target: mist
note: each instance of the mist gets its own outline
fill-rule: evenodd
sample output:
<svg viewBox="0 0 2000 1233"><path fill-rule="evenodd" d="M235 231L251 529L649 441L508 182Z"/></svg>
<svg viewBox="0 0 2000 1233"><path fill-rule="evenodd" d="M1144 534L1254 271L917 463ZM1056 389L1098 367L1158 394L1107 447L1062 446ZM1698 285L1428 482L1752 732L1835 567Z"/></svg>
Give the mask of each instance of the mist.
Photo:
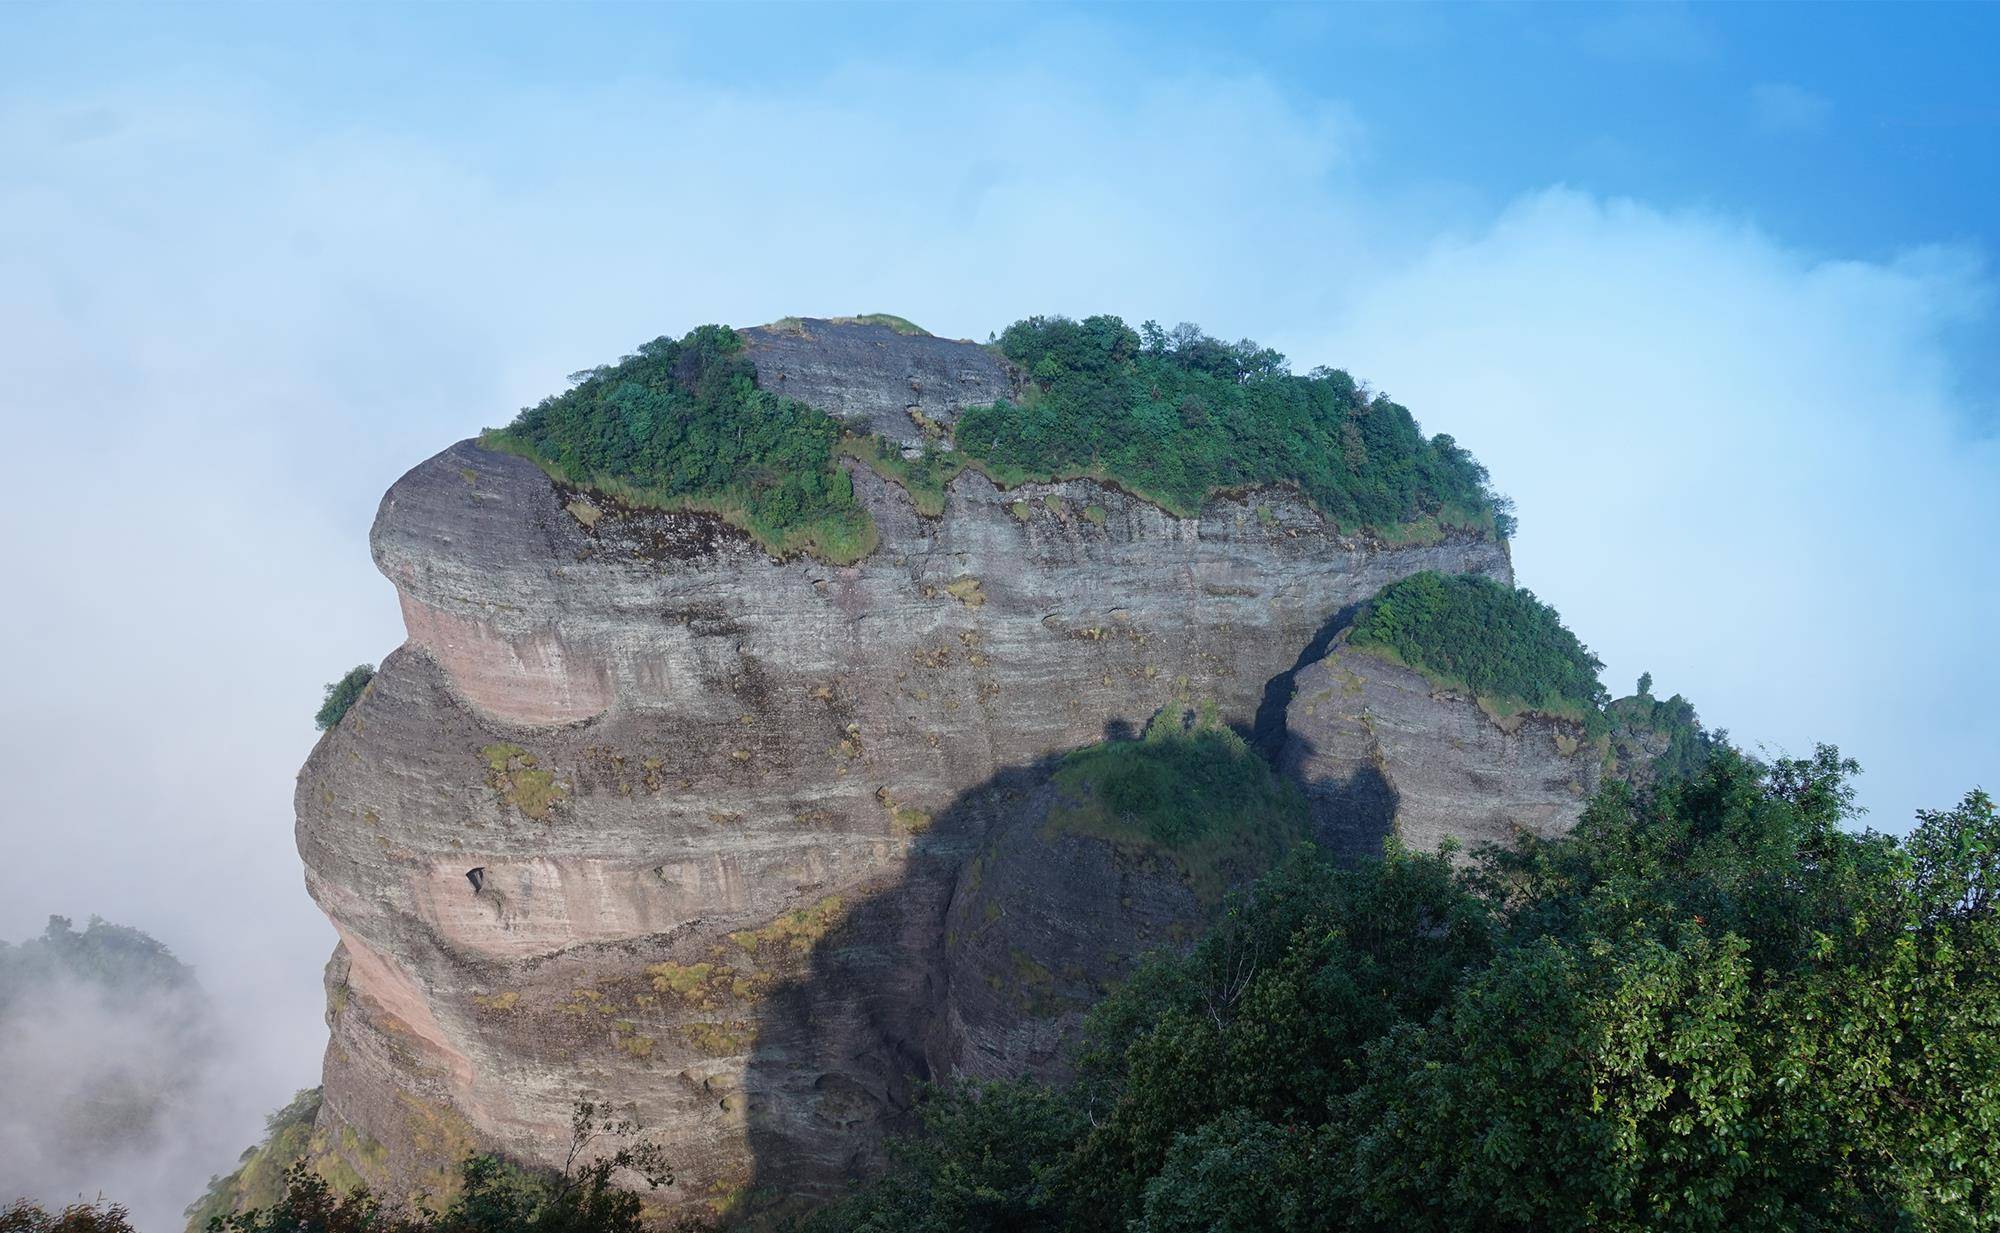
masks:
<svg viewBox="0 0 2000 1233"><path fill-rule="evenodd" d="M0 1011L0 1076L8 1095L0 1107L0 1194L31 1197L47 1206L103 1199L126 1205L139 1227L173 1228L189 1200L189 1181L241 1150L242 1127L265 1112L253 1106L259 1095L240 1082L219 1051L225 1039L212 1006L199 989L115 989L60 975L17 992L13 1004Z"/></svg>
<svg viewBox="0 0 2000 1233"><path fill-rule="evenodd" d="M1492 207L1453 186L1399 180L1365 113L1337 98L1301 98L1254 71L1166 74L1081 21L1046 60L994 48L824 65L743 87L688 71L547 92L472 75L446 121L292 106L281 77L185 66L0 94L0 407L16 460L0 511L14 602L0 607L0 638L13 650L0 729L14 767L0 830L0 938L30 935L49 913L100 914L151 932L193 965L218 1010L217 1075L189 1089L175 1115L187 1131L83 1177L52 1171L40 1183L131 1203L142 1230L166 1230L297 1088L314 1085L325 1040L319 978L334 935L303 892L290 801L323 685L402 641L393 591L370 564L366 533L382 491L407 467L561 386L563 375L708 320L750 325L786 315L895 311L942 335L981 337L1030 312L1112 312L1256 338L1288 352L1295 367L1344 366L1473 449L1521 508L1517 571L1606 662L1614 693L1646 669L1743 743L1801 751L1829 739L1867 766L1861 798L1883 830L1996 778L1995 664L1981 620L1999 597L2000 460L1977 412L1963 341L1991 317L1991 278L1975 245L1854 254L1797 249L1743 218L1553 185ZM129 1019L79 999L52 1005L53 1031L21 1046L101 1056L137 1049Z"/></svg>

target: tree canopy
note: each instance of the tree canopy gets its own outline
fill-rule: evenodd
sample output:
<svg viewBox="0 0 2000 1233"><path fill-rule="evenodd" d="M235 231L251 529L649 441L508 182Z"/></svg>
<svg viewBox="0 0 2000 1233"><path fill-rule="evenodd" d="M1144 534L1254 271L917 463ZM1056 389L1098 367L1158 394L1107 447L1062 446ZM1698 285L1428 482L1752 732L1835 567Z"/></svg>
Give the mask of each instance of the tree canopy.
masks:
<svg viewBox="0 0 2000 1233"><path fill-rule="evenodd" d="M1066 755L1053 777L1062 801L1049 814L1052 825L1105 839L1122 847L1162 853L1180 867L1197 897L1217 903L1229 886L1243 883L1274 864L1305 836L1305 802L1296 786L1273 773L1268 763L1236 733L1220 722L1212 706L1196 712L1170 706L1153 719L1140 740L1106 740Z"/></svg>
<svg viewBox="0 0 2000 1233"><path fill-rule="evenodd" d="M1423 536L1455 527L1505 537L1513 527L1509 504L1491 491L1485 469L1446 434L1425 439L1408 410L1331 369L1295 376L1278 353L1249 342L1226 344L1192 327L1131 329L1116 317L1067 318L1031 317L1008 327L995 345L1030 378L1023 399L968 409L922 458L905 459L896 443L843 432L842 422L801 402L759 388L740 334L722 325L701 326L680 339L656 338L616 363L572 375L573 387L522 411L509 426L485 433L482 444L528 457L557 479L638 505L711 511L744 528L774 552L808 551L839 563L858 559L874 547L876 530L837 460L845 453L909 488L922 513L942 512L942 485L970 465L1007 487L1031 479L1102 477L1185 517L1216 492L1267 484L1293 484L1341 529Z"/></svg>
<svg viewBox="0 0 2000 1233"><path fill-rule="evenodd" d="M1403 579L1382 590L1358 615L1347 634L1350 646L1379 649L1439 682L1500 702L1580 718L1596 732L1604 728L1601 710L1609 698L1598 676L1603 666L1561 621L1560 615L1526 589L1510 587L1479 575L1449 575L1426 571Z"/></svg>
<svg viewBox="0 0 2000 1233"><path fill-rule="evenodd" d="M315 725L321 732L335 727L372 682L375 672L373 665L363 664L351 669L337 681L326 685L322 704L315 716Z"/></svg>
<svg viewBox="0 0 2000 1233"><path fill-rule="evenodd" d="M1950 810L1925 813L1907 840L1847 829L1854 765L1831 750L1765 767L1724 745L1694 775L1642 796L1615 784L1595 799L1573 835L1484 853L1470 869L1412 852L1346 870L1305 851L1266 877L1188 956L1158 956L1093 1012L1075 1084L1058 1088L1025 1082L936 1090L924 1108L925 1132L898 1145L888 1176L807 1222L811 1230L1274 1231L1980 1229L2000 1221L2000 821L1978 791Z"/></svg>
<svg viewBox="0 0 2000 1233"><path fill-rule="evenodd" d="M1491 491L1486 470L1448 435L1425 438L1408 410L1382 395L1370 394L1345 372L1321 368L1302 376L1291 373L1284 356L1249 340L1227 344L1188 324L1167 332L1151 321L1135 331L1117 316L1099 315L1078 321L1062 316L1030 317L1006 328L997 347L1028 374L1032 383L1023 401L966 410L954 431L958 448L1001 480L1100 475L1185 517L1214 492L1263 484L1294 484L1330 519L1345 529L1386 531L1416 524L1474 528L1504 537L1512 531L1511 507Z"/></svg>
<svg viewBox="0 0 2000 1233"><path fill-rule="evenodd" d="M775 552L807 550L840 562L857 559L874 545L873 526L833 456L842 428L833 418L804 404L757 388L755 366L744 356L741 336L728 327L706 324L677 340L659 337L614 364L574 375L572 388L523 411L508 427L485 434L482 444L527 456L562 481L602 491L634 504L715 512L748 531Z"/></svg>

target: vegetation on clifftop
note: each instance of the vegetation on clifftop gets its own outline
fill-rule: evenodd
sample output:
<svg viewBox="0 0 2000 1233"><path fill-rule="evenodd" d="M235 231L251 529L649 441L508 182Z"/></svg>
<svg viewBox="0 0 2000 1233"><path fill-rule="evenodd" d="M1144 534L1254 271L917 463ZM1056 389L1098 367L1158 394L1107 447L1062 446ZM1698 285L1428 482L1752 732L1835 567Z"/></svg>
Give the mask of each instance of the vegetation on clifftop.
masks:
<svg viewBox="0 0 2000 1233"><path fill-rule="evenodd" d="M1634 695L1609 702L1604 711L1609 726L1611 769L1621 775L1651 780L1691 778L1699 772L1718 747L1728 742L1727 732L1708 733L1703 727L1692 703L1678 693L1664 700L1653 697L1651 673L1641 676Z"/></svg>
<svg viewBox="0 0 2000 1233"><path fill-rule="evenodd" d="M1030 480L1095 477L1118 485L1179 515L1190 516L1214 493L1268 484L1293 485L1340 528L1398 539L1432 539L1453 527L1504 537L1513 529L1508 503L1490 490L1486 470L1445 434L1425 439L1407 410L1334 369L1294 375L1279 354L1248 342L1225 344L1192 327L1131 329L1115 316L1077 320L1033 317L1009 326L994 345L1032 378L1022 401L968 409L950 432L931 424L932 446L914 459L886 439L844 435L841 422L805 404L759 388L740 334L724 326L703 325L679 340L659 337L615 364L572 375L573 387L523 411L509 426L484 433L481 444L527 457L561 482L596 490L633 505L715 512L778 554L802 551L845 564L871 551L877 532L836 458L849 455L906 488L923 514L942 512L944 485L970 466L1006 487ZM878 324L901 333L923 333L904 319L874 314L836 321ZM805 324L789 317L770 328L803 330Z"/></svg>
<svg viewBox="0 0 2000 1233"><path fill-rule="evenodd" d="M926 1104L923 1134L900 1143L888 1175L805 1223L813 1233L1198 1233L1446 1233L1504 1229L1615 1233L1992 1228L2000 1166L2000 817L1977 791L1952 810L1922 814L1907 840L1849 829L1854 765L1831 750L1765 767L1721 746L1695 776L1642 797L1617 784L1599 795L1571 836L1489 853L1463 871L1441 857L1403 853L1347 870L1304 852L1265 878L1188 956L1158 955L1092 1013L1074 1084L1007 1083L940 1090Z"/></svg>
<svg viewBox="0 0 2000 1233"><path fill-rule="evenodd" d="M957 448L1002 482L1087 476L1103 477L1182 516L1193 515L1211 493L1265 484L1293 484L1342 529L1388 531L1461 527L1506 537L1514 526L1508 503L1490 490L1487 471L1447 434L1426 439L1408 410L1380 394L1370 394L1345 372L1324 368L1294 375L1281 354L1250 341L1228 344L1184 323L1169 333L1150 321L1135 331L1114 315L1076 320L1055 316L1029 318L1011 325L997 339L998 348L1034 382L1023 402L966 410L954 430Z"/></svg>
<svg viewBox="0 0 2000 1233"><path fill-rule="evenodd" d="M1348 631L1348 645L1382 654L1420 672L1441 685L1465 690L1500 712L1528 710L1579 720L1595 736L1607 729L1603 708L1609 698L1598 676L1603 666L1562 622L1559 615L1530 592L1475 575L1449 575L1426 571L1389 585L1367 604Z"/></svg>
<svg viewBox="0 0 2000 1233"><path fill-rule="evenodd" d="M757 388L755 368L742 354L743 340L728 326L706 325L677 340L659 337L617 363L574 375L572 388L525 410L508 427L483 434L482 445L526 456L560 481L594 489L634 505L713 512L750 533L775 552L809 551L833 562L852 562L869 552L875 541L874 526L833 457L841 426L832 418L802 403Z"/></svg>

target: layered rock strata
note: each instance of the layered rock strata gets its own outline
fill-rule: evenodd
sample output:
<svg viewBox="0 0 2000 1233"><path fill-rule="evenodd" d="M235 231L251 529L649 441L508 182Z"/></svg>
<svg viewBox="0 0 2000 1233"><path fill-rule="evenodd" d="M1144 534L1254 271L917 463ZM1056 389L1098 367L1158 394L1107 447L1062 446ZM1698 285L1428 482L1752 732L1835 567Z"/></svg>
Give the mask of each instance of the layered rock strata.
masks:
<svg viewBox="0 0 2000 1233"><path fill-rule="evenodd" d="M1327 655L1298 674L1289 710L1283 768L1304 786L1320 840L1331 852L1350 860L1380 855L1383 840L1391 834L1412 850L1432 851L1449 838L1468 849L1481 843L1507 843L1524 833L1548 838L1572 827L1602 779L1603 750L1576 722L1533 713L1499 716L1465 693L1438 687L1422 674L1346 644L1342 636Z"/></svg>
<svg viewBox="0 0 2000 1233"><path fill-rule="evenodd" d="M376 561L398 590L409 635L347 717L314 751L299 779L297 836L310 888L343 939L329 971L330 1039L321 1126L357 1170L395 1195L428 1183L474 1142L533 1159L560 1160L572 1101L593 1098L634 1117L669 1144L681 1173L673 1202L727 1208L747 1193L822 1190L867 1163L920 1075L960 1061L940 1018L950 984L945 917L968 858L1035 797L1051 758L1173 705L1212 700L1231 723L1283 716L1292 671L1337 615L1402 576L1425 569L1512 578L1504 546L1469 538L1403 548L1337 534L1297 495L1272 489L1216 500L1187 520L1089 480L999 489L974 472L951 484L942 518L921 518L900 489L857 467L854 486L881 530L880 548L853 567L773 557L717 518L627 509L554 485L535 465L464 442L419 465L390 488L372 531ZM908 423L906 355L877 347L872 368L830 344L852 328L818 323L805 336L834 358L777 350L791 391L846 389L845 413ZM984 349L926 339L944 350L943 371L986 400Z"/></svg>

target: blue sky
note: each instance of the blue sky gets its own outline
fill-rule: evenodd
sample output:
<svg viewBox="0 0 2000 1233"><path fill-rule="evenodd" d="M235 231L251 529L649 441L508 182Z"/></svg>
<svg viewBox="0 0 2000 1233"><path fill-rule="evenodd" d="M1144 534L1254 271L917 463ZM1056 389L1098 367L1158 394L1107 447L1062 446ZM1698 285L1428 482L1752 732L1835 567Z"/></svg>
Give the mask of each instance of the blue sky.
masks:
<svg viewBox="0 0 2000 1233"><path fill-rule="evenodd" d="M401 641L394 595L370 564L365 535L381 492L402 470L648 338L713 320L747 325L790 314L897 311L944 335L980 337L1029 312L1114 312L1264 340L1305 366L1344 365L1471 447L1521 505L1516 569L1604 659L1616 690L1647 670L1749 746L1802 753L1826 739L1862 760L1869 822L1889 830L2000 777L2000 666L1989 631L2000 589L1994 200L2000 197L2000 5L1119 7L84 6L0 5L0 395L16 460L0 515L16 602L0 608L0 639L16 650L0 736L17 767L0 842L0 938L33 933L47 913L109 912L166 937L262 1029L241 1047L243 1086L192 1150L224 1167L270 1109L311 1080L322 1043L317 972L332 936L300 890L289 798L322 684Z"/></svg>
<svg viewBox="0 0 2000 1233"><path fill-rule="evenodd" d="M588 6L77 6L11 5L5 19L17 32L0 51L9 96L49 98L94 82L190 77L270 86L270 99L302 125L360 123L481 141L493 93L560 93L665 77L752 90L811 83L855 63L1047 61L1108 80L1150 71L1259 75L1297 99L1333 99L1367 119L1370 166L1389 186L1476 211L1554 182L1658 202L1747 212L1799 244L1876 258L1916 243L1990 242L2000 178L2000 101L1992 84L1991 53L2000 40L2000 6L1981 4L1142 6Z"/></svg>

